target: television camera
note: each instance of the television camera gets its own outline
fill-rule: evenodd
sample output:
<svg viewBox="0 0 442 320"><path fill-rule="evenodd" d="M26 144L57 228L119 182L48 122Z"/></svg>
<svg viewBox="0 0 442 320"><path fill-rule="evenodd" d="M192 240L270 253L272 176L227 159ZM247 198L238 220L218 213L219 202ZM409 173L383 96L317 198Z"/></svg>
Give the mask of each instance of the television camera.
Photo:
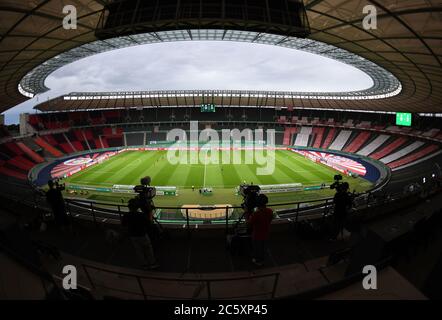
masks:
<svg viewBox="0 0 442 320"><path fill-rule="evenodd" d="M252 212L257 206L257 200L260 193L261 189L259 186L255 185L241 185L240 188L239 192L243 197L243 201L242 205L241 205L244 210L248 212Z"/></svg>
<svg viewBox="0 0 442 320"><path fill-rule="evenodd" d="M148 215L150 219L158 225L159 230L155 230L151 228L150 235L154 232L154 237L160 237L165 231L158 219L156 218L154 213L155 209L155 205L153 201L156 195L156 188L150 186L151 181L151 177L145 177L140 180L140 185L135 186L133 190L137 195L136 199L138 203L138 205L142 212Z"/></svg>
<svg viewBox="0 0 442 320"><path fill-rule="evenodd" d="M140 180L140 185L135 186L133 190L136 194L137 193L139 198L143 200L150 201L154 200L153 199L156 195L156 188L150 186L151 181L151 177L145 177Z"/></svg>
<svg viewBox="0 0 442 320"><path fill-rule="evenodd" d="M343 179L342 175L335 175L334 178L334 182L331 186L330 184L330 189L335 190L339 190L340 186L341 187L343 183L342 181Z"/></svg>

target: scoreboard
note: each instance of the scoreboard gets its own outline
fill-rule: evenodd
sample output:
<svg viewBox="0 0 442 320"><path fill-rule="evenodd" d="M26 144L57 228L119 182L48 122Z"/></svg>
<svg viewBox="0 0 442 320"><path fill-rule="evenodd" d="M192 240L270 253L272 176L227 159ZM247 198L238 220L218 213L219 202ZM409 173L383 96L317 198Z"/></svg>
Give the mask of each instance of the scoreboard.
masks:
<svg viewBox="0 0 442 320"><path fill-rule="evenodd" d="M412 114L410 113L397 113L396 116L396 125L401 126L406 126L410 127L412 124Z"/></svg>
<svg viewBox="0 0 442 320"><path fill-rule="evenodd" d="M201 112L204 113L215 113L216 111L216 105L214 104L202 104L201 107Z"/></svg>

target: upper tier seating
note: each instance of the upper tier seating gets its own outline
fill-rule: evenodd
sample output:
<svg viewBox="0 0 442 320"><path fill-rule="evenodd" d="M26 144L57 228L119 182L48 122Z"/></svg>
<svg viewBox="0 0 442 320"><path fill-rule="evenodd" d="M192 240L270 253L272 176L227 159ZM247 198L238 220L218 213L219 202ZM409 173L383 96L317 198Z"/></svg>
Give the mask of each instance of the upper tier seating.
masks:
<svg viewBox="0 0 442 320"><path fill-rule="evenodd" d="M368 141L371 136L371 133L366 131L362 131L364 132L359 133L357 137L343 150L347 152L353 153L357 152L362 146L364 144Z"/></svg>
<svg viewBox="0 0 442 320"><path fill-rule="evenodd" d="M295 146L302 147L307 147L309 142L310 137L312 133L313 128L311 127L302 127L300 133L297 135L295 143Z"/></svg>
<svg viewBox="0 0 442 320"><path fill-rule="evenodd" d="M283 145L288 146L290 146L292 142L292 136L297 133L297 129L296 127L288 128L288 127L285 129L283 141Z"/></svg>
<svg viewBox="0 0 442 320"><path fill-rule="evenodd" d="M400 167L411 163L416 161L417 160L422 159L440 149L441 148L437 145L432 144L428 146L421 150L401 159L390 163L388 164L390 168L395 169Z"/></svg>
<svg viewBox="0 0 442 320"><path fill-rule="evenodd" d="M381 159L379 160L382 162L388 164L405 156L406 156L416 150L423 146L425 143L421 141L416 141L410 145L392 154L388 156Z"/></svg>
<svg viewBox="0 0 442 320"><path fill-rule="evenodd" d="M370 155L371 158L378 160L384 157L398 149L408 141L408 138L404 137L399 137L401 138L398 138L393 142L389 144L385 147L380 150L374 154Z"/></svg>
<svg viewBox="0 0 442 320"><path fill-rule="evenodd" d="M319 149L321 146L322 141L324 136L325 130L325 128L323 127L317 127L313 129L313 132L315 136L315 140L313 146L313 148L315 148Z"/></svg>
<svg viewBox="0 0 442 320"><path fill-rule="evenodd" d="M325 140L322 146L322 149L328 149L335 136L336 132L336 128L334 127L332 127L329 131Z"/></svg>
<svg viewBox="0 0 442 320"><path fill-rule="evenodd" d="M381 134L383 135L380 135L370 143L358 152L359 155L366 156L370 155L383 145L391 136Z"/></svg>
<svg viewBox="0 0 442 320"><path fill-rule="evenodd" d="M62 157L63 155L64 154L50 144L52 143L50 141L49 143L46 141L41 137L36 137L34 140L38 145L44 149L53 156L56 157ZM45 136L46 139L54 139L50 136ZM54 140L55 143L52 144L56 144L56 141Z"/></svg>
<svg viewBox="0 0 442 320"><path fill-rule="evenodd" d="M42 157L32 150L22 142L18 142L17 145L21 150L31 158L34 162L38 163L42 163L45 161L43 157Z"/></svg>
<svg viewBox="0 0 442 320"><path fill-rule="evenodd" d="M341 130L334 142L330 145L329 149L334 150L338 150L338 151L342 150L345 145L348 141L352 133L352 131L346 130Z"/></svg>

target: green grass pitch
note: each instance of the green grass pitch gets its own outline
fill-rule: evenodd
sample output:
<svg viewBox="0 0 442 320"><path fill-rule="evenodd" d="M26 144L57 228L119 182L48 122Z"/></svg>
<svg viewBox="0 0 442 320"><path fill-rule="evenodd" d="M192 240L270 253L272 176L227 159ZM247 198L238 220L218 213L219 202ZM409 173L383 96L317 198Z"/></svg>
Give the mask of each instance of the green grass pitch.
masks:
<svg viewBox="0 0 442 320"><path fill-rule="evenodd" d="M167 151L128 151L115 156L101 164L96 165L82 171L65 180L67 184L102 187L111 187L115 185L138 185L141 177L152 176L152 186L178 186L178 196L157 196L155 200L156 206L180 206L186 204L202 205L225 204L240 205L242 197L235 195L235 188L243 182L266 185L293 183L301 183L305 186L319 185L323 183L331 184L336 171L326 166L312 162L290 151L282 151L278 150L275 154L276 168L272 175L262 176L256 176L257 164L251 165L242 164L238 165L229 164L209 165L200 164L194 165L173 165L168 162ZM294 193L272 194L268 195L271 203L279 203L303 201L310 201L329 197L333 195L335 191L326 189L317 191L303 191ZM85 196L91 200L119 203L126 202L131 195L111 194L93 192ZM349 182L352 188L359 192L365 191L372 187L371 183L361 178L347 178L343 179ZM202 187L212 187L214 191L212 196L199 195L198 189ZM196 191L192 191L192 186L196 187Z"/></svg>

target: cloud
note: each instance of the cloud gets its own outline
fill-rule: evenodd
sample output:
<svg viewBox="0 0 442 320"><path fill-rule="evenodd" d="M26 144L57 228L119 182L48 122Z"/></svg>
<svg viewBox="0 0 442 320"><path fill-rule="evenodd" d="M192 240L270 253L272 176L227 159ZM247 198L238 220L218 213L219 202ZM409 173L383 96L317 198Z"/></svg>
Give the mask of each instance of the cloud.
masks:
<svg viewBox="0 0 442 320"><path fill-rule="evenodd" d="M354 68L339 62L312 54L285 48L259 44L227 42L215 42L197 41L154 44L117 50L86 58L61 68L49 77L46 84L52 90L37 99L33 99L7 112L6 116L8 123L16 122L20 113L31 112L35 105L47 99L72 92L154 90L172 90L201 89L298 91L313 92L334 92L359 90L369 88L373 83L369 76Z"/></svg>

